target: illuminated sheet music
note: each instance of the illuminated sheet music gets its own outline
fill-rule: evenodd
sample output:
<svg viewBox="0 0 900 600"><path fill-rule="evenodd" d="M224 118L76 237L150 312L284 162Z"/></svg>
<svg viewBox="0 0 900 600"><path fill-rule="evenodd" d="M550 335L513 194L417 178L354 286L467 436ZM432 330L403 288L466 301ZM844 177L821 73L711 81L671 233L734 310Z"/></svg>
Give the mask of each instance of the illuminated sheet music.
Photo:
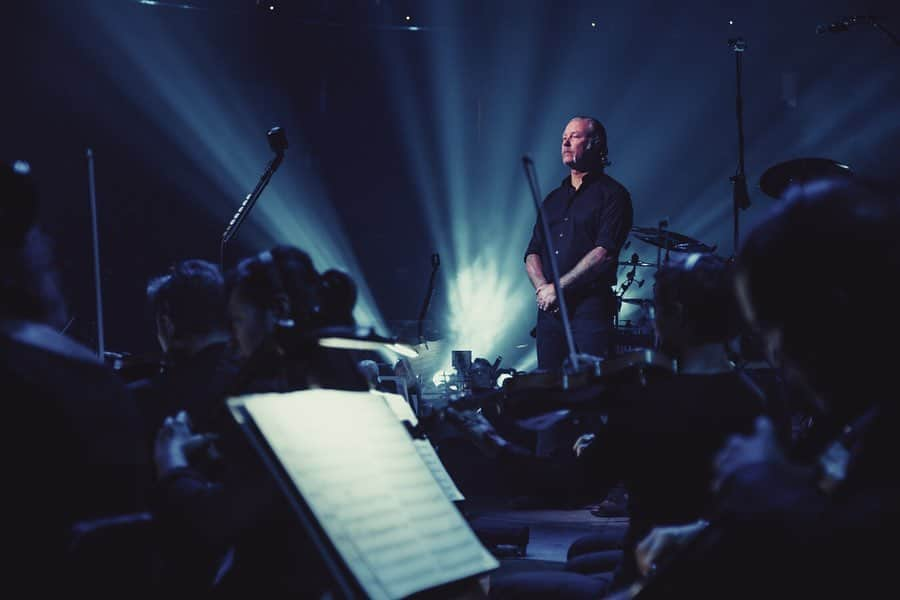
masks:
<svg viewBox="0 0 900 600"><path fill-rule="evenodd" d="M438 456L430 441L423 439L415 439L413 442L418 453L447 498L451 501L461 501L465 499L464 495L460 491Z"/></svg>
<svg viewBox="0 0 900 600"><path fill-rule="evenodd" d="M413 442L420 456L449 500L454 501L461 501L465 498L442 463L430 441L423 439L415 439ZM383 398L399 420L408 420L414 427L418 422L417 418L409 404L402 395L378 392L377 395Z"/></svg>
<svg viewBox="0 0 900 600"><path fill-rule="evenodd" d="M418 420L410 405L402 395L384 392L372 391L373 394L384 399L384 400L394 413L398 420L407 420L414 426L418 425Z"/></svg>
<svg viewBox="0 0 900 600"><path fill-rule="evenodd" d="M448 498L415 448L409 434L384 401L371 393L328 390L312 390L283 394L264 394L231 400L243 404L312 511L314 515L369 597L374 598L397 598L494 569L499 564L482 545Z"/></svg>

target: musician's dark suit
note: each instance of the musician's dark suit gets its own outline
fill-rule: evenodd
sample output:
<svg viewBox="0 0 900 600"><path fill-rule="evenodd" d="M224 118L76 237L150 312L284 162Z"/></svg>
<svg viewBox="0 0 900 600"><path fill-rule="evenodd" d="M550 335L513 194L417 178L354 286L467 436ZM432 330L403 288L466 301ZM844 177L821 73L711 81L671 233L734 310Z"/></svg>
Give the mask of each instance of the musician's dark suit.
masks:
<svg viewBox="0 0 900 600"><path fill-rule="evenodd" d="M265 465L233 419L228 419L216 433L221 437L216 443L224 461L215 476L200 468L190 467L174 469L162 477L156 490L154 505L167 532L175 541L191 548L194 553L193 570L184 568L174 576L180 580L171 582L199 592L234 597L246 595L264 597L320 597L329 584L327 567L301 526L296 515ZM368 391L367 384L355 367L356 361L342 351L315 347L298 359L263 346L241 366L225 396L236 396L253 393L284 392L308 388L311 380L319 381L331 388Z"/></svg>
<svg viewBox="0 0 900 600"><path fill-rule="evenodd" d="M846 479L829 494L821 489L822 470L770 463L745 466L724 482L717 501L718 516L709 532L699 540L696 551L678 555L637 597L647 599L689 596L693 598L828 597L880 597L896 585L892 543L900 537L900 472L890 466L890 458L900 455L900 438L895 434L900 426L900 409L887 402L852 450Z"/></svg>
<svg viewBox="0 0 900 600"><path fill-rule="evenodd" d="M727 434L751 429L754 417L763 410L760 398L733 372L697 375L672 375L655 379L647 385L626 384L616 390L615 401L610 407L606 426L597 432L595 441L582 457L589 465L586 470L603 486L623 481L629 493L629 526L623 547L624 559L615 574L592 576L566 572L520 574L496 581L491 590L491 598L594 598L611 588L620 588L633 582L638 575L634 561L634 545L656 525L680 523L699 518L709 511L712 499L709 484L712 473L712 458Z"/></svg>
<svg viewBox="0 0 900 600"><path fill-rule="evenodd" d="M4 583L15 590L15 582L22 583L31 595L43 596L60 586L76 590L76 578L83 584L106 584L115 589L124 568L141 567L133 563L141 558L124 554L134 549L121 549L117 556L107 556L105 581L83 581L91 575L70 571L71 556L67 556L74 522L144 510L143 495L152 478L146 446L140 443L139 422L124 384L92 352L44 325L22 321L4 321L0 323L0 388L4 392L5 428L2 445L5 485L4 498L4 544L7 548Z"/></svg>
<svg viewBox="0 0 900 600"><path fill-rule="evenodd" d="M220 430L222 420L227 417L223 400L238 371L238 364L233 351L226 342L209 344L191 356L168 356L164 371L154 377L138 381L129 385L143 420L147 439L151 444L165 417L174 415L181 410L187 411L195 430L201 432L214 432Z"/></svg>

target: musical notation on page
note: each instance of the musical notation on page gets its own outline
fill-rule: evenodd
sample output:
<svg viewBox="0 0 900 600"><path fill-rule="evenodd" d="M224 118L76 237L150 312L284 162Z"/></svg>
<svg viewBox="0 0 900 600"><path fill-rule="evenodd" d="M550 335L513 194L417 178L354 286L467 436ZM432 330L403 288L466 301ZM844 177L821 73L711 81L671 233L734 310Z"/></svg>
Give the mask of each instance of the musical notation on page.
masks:
<svg viewBox="0 0 900 600"><path fill-rule="evenodd" d="M439 484L435 473L440 462L435 453L436 464L426 465L432 459L420 441L434 451L427 439L414 441L388 404L376 394L330 390L309 390L284 394L264 394L231 399L232 406L242 404L318 522L367 595L372 598L398 598L490 571L499 565L492 555L485 549L450 500L445 484Z"/></svg>
<svg viewBox="0 0 900 600"><path fill-rule="evenodd" d="M465 497L458 488L446 468L441 461L430 441L426 439L416 439L412 441L420 456L449 500L454 501L463 501ZM398 394L375 392L378 396L382 397L400 421L407 421L415 428L418 424L418 420L409 404L403 396Z"/></svg>

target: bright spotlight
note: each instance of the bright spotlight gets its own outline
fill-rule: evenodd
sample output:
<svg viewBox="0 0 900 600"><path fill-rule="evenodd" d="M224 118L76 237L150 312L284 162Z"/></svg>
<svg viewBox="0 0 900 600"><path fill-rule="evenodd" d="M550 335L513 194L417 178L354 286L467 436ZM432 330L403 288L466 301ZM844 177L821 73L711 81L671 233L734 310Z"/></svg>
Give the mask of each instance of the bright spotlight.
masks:
<svg viewBox="0 0 900 600"><path fill-rule="evenodd" d="M490 247L490 252L457 269L456 276L449 281L450 311L449 325L452 337L456 342L472 349L474 356L487 356L506 353L507 348L503 347L500 342L511 326L511 315L527 314L532 304L531 294L520 290L522 279L519 271L513 271L503 263L503 249ZM484 284L492 281L492 285Z"/></svg>
<svg viewBox="0 0 900 600"><path fill-rule="evenodd" d="M289 114L289 107L277 100L263 110L251 89L207 52L209 40L203 36L177 35L179 30L165 28L173 23L163 19L150 19L111 3L86 3L93 27L69 28L75 38L90 36L91 44L84 44L100 67L114 74L123 92L157 125L174 148L180 149L223 193L214 199L203 203L213 216L229 215L245 195L248 182L256 181L268 152L262 133L270 123L269 112ZM242 235L247 246L262 248L298 240L320 270L334 267L348 272L360 289L354 316L361 326L371 326L386 332L377 304L366 284L337 210L329 203L327 189L319 173L302 169L296 161L287 161L273 179L262 201L255 208ZM305 143L300 133L292 135L291 143L301 151ZM271 0L259 5L274 10L277 4ZM309 201L298 202L298 192ZM295 132L302 128L284 123Z"/></svg>

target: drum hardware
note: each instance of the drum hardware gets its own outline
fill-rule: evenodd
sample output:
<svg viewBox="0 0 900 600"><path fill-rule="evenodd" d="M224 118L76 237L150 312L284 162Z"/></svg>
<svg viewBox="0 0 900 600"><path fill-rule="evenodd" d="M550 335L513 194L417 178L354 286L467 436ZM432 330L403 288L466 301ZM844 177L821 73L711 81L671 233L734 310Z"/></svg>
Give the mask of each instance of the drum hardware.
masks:
<svg viewBox="0 0 900 600"><path fill-rule="evenodd" d="M667 255L670 251L693 253L710 253L715 252L717 246L709 246L700 241L683 234L678 233L667 229L663 226L655 228L639 227L632 227L633 236L644 242L666 251Z"/></svg>
<svg viewBox="0 0 900 600"><path fill-rule="evenodd" d="M649 307L654 305L654 300L646 298L620 298L619 301L623 303L628 304L637 305L643 307Z"/></svg>
<svg viewBox="0 0 900 600"><path fill-rule="evenodd" d="M628 261L621 261L617 263L619 267L655 267L658 266L654 263L647 262L640 260L640 256L636 253L633 253Z"/></svg>
<svg viewBox="0 0 900 600"><path fill-rule="evenodd" d="M619 264L630 265L632 268L626 273L625 280L620 286L616 293L617 299L621 299L630 288L636 282L636 270L640 262L638 254L634 253L631 258L630 261ZM643 279L637 280L638 288L642 287L644 283ZM616 325L618 318L618 312L621 306L617 304L616 311Z"/></svg>
<svg viewBox="0 0 900 600"><path fill-rule="evenodd" d="M638 260L638 261L634 262L628 261L630 262L619 262L617 266L624 267L632 266L641 267L656 267L656 264Z"/></svg>
<svg viewBox="0 0 900 600"><path fill-rule="evenodd" d="M647 263L640 260L639 255L635 253L631 255L631 260L618 264L631 266L631 269L626 273L625 278L616 293L617 304L615 312L614 325L617 330L620 326L619 319L619 315L623 303L640 305L645 310L650 309L652 319L652 300L649 305L643 300L623 297L636 281L639 289L644 285L644 279L636 280L636 276L637 268L641 266L656 266L651 263Z"/></svg>

